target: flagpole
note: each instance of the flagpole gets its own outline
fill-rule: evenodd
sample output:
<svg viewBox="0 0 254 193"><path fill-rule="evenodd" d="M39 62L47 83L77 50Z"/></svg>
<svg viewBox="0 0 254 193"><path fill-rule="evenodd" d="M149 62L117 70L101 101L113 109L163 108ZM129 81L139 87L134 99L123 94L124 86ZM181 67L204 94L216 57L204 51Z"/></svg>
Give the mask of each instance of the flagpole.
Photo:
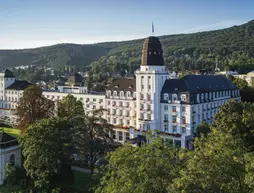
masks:
<svg viewBox="0 0 254 193"><path fill-rule="evenodd" d="M152 20L152 34L154 37L154 24Z"/></svg>

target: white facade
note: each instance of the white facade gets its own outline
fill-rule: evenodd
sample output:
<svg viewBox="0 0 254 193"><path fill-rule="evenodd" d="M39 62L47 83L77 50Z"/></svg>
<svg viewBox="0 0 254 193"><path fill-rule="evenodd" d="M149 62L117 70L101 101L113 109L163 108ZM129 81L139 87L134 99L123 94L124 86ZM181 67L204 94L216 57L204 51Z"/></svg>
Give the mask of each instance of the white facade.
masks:
<svg viewBox="0 0 254 193"><path fill-rule="evenodd" d="M4 171L5 167L8 162L12 163L13 165L21 167L21 147L20 149L19 145L15 145L10 147L4 148L0 148L0 184L3 184L5 178ZM3 143L7 143L9 142L5 142Z"/></svg>

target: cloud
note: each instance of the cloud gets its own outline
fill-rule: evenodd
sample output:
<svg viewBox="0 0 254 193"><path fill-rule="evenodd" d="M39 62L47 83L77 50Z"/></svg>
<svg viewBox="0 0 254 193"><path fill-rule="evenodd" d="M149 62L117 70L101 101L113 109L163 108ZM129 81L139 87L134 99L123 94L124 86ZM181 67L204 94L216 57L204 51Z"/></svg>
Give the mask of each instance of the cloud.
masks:
<svg viewBox="0 0 254 193"><path fill-rule="evenodd" d="M246 23L246 21L234 20L225 20L217 23L211 24L210 24L199 26L185 30L185 31L182 32L185 33L192 33L204 31L214 30L226 28L231 27L235 25L240 25L244 23Z"/></svg>
<svg viewBox="0 0 254 193"><path fill-rule="evenodd" d="M30 39L24 38L26 39L16 38L17 39L11 38L1 38L0 36L0 49L15 49L34 48L39 47L52 45L62 43L69 43L84 44L88 44L104 42L118 41L131 40L135 39L144 38L144 36L88 36L84 37L75 37L77 38L70 37L66 37L59 39L46 39L48 38L42 39L35 39L37 38Z"/></svg>

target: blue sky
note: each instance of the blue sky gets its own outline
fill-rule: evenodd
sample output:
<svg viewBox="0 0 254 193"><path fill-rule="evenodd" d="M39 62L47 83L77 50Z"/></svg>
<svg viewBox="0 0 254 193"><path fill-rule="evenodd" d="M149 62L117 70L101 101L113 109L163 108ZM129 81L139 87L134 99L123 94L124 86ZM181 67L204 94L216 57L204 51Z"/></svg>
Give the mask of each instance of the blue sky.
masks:
<svg viewBox="0 0 254 193"><path fill-rule="evenodd" d="M229 27L235 25L239 25L248 21L254 19L254 1L250 0L151 0L60 0L0 0L0 49L9 49L26 48L44 46L59 43L78 43L82 44L109 41L129 40L130 39L143 38L151 35L151 23L154 22L155 26L155 35L159 35L196 32Z"/></svg>

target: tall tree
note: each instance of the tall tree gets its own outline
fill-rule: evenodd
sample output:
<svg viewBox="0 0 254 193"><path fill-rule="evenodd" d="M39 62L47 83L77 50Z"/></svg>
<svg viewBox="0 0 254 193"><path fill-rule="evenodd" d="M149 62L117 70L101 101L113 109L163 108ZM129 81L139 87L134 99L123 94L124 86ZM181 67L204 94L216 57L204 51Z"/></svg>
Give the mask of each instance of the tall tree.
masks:
<svg viewBox="0 0 254 193"><path fill-rule="evenodd" d="M106 172L101 179L101 183L96 192L107 193L138 193L142 192L151 193L157 192L158 193L163 193L167 192L167 187L171 184L173 180L179 174L180 164L181 166L180 160L178 156L179 150L174 147L171 143L166 143L160 138L154 139L152 143L145 144L140 147L134 147L128 144L121 147L116 150L108 155L108 159L109 163L106 167Z"/></svg>
<svg viewBox="0 0 254 193"><path fill-rule="evenodd" d="M229 133L231 134L236 138L238 138L242 140L245 145L245 147L252 151L254 150L254 104L252 103L242 102L238 102L234 100L231 100L220 108L219 112L215 115L213 124L215 128L219 130L225 134Z"/></svg>
<svg viewBox="0 0 254 193"><path fill-rule="evenodd" d="M20 100L17 107L18 123L20 128L21 128L23 133L24 133L27 127L31 124L38 120L45 118L48 118L54 115L54 102L44 97L40 88L34 85L30 86L24 90L23 95L20 99Z"/></svg>
<svg viewBox="0 0 254 193"><path fill-rule="evenodd" d="M108 132L112 129L112 125L107 122L102 116L104 111L102 110L94 110L90 115L86 114L83 116L76 117L73 122L75 122L75 130L74 145L77 152L83 159L88 160L90 171L91 169L91 176L94 172L95 164L104 154L104 153L108 151L113 147L114 147L113 140L108 136Z"/></svg>
<svg viewBox="0 0 254 193"><path fill-rule="evenodd" d="M21 146L23 150L22 152L24 156L24 167L27 173L31 178L34 182L36 187L40 187L47 188L53 187L57 184L72 183L71 176L71 172L68 172L69 175L66 181L64 173L68 167L68 160L70 156L69 151L70 144L71 138L71 126L67 119L51 118L49 119L43 119L36 122L28 127L26 133L21 137L20 142Z"/></svg>
<svg viewBox="0 0 254 193"><path fill-rule="evenodd" d="M82 115L84 112L83 104L82 101L78 100L77 99L77 98L72 95L68 94L70 95L64 96L62 100L57 103L57 115L60 117L65 117L72 118L78 115Z"/></svg>
<svg viewBox="0 0 254 193"><path fill-rule="evenodd" d="M218 127L218 130L212 129L212 132L207 135L207 137L196 138L194 145L194 151L190 151L186 152L182 159L187 160L187 164L182 168L177 178L174 179L174 183L168 187L168 191L173 193L177 192L200 193L206 192L207 193L223 192L231 193L250 192L248 186L244 183L245 177L245 170L244 159L245 149L240 140L234 137L230 133L226 134L222 132L220 132Z"/></svg>
<svg viewBox="0 0 254 193"><path fill-rule="evenodd" d="M199 125L198 126L196 130L197 137L201 137L202 134L206 136L211 131L209 126L207 122L205 121L204 121Z"/></svg>

